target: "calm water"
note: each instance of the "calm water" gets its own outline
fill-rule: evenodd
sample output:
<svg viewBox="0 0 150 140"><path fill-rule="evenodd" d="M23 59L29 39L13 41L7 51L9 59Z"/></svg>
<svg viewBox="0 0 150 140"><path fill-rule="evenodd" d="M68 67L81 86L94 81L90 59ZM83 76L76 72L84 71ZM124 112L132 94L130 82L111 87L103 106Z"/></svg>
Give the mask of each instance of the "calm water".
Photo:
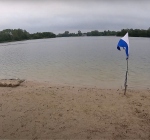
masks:
<svg viewBox="0 0 150 140"><path fill-rule="evenodd" d="M112 88L112 87L119 88L123 87L125 76L126 69L126 65L125 52L122 50L121 52L116 49L116 46L120 38L116 37L71 37L69 38L62 38L48 39L36 40L24 41L9 43L4 43L0 44L0 78L21 78L29 80L48 81L58 84L91 86L103 87ZM131 88L148 88L150 85L150 38L130 38L130 50L129 67L128 86Z"/></svg>

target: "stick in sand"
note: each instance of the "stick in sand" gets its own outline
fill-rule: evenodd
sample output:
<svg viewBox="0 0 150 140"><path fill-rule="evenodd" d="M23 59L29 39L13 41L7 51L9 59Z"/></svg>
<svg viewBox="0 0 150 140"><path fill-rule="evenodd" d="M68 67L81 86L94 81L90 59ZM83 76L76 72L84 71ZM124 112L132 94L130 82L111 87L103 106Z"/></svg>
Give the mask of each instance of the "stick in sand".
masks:
<svg viewBox="0 0 150 140"><path fill-rule="evenodd" d="M127 69L125 77L125 84L124 82L125 89L124 96L126 94L127 86L127 79L128 69L128 65L129 51L129 45L128 32L127 32L124 37L121 38L118 43L117 48L119 50L121 50L121 47L125 50L127 63Z"/></svg>
<svg viewBox="0 0 150 140"><path fill-rule="evenodd" d="M125 88L124 95L126 95L127 85L128 87L127 83L127 79L128 71L128 59L126 59L127 63L127 69L125 79L125 83L124 84Z"/></svg>

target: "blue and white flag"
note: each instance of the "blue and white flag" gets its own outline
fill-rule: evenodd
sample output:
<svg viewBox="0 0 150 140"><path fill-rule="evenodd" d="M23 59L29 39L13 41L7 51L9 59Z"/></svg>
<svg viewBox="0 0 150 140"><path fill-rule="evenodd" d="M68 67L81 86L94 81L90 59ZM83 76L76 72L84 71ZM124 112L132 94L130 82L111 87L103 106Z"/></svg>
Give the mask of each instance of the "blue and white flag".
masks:
<svg viewBox="0 0 150 140"><path fill-rule="evenodd" d="M120 39L118 43L117 48L119 50L121 50L121 46L125 51L126 53L126 57L128 60L129 56L129 44L128 33L126 33L125 36Z"/></svg>

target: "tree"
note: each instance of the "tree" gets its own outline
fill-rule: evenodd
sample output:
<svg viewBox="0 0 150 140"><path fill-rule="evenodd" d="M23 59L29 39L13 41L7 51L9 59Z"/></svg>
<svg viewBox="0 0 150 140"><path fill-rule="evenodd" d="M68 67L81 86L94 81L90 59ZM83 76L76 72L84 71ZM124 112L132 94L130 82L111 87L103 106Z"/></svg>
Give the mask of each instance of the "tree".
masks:
<svg viewBox="0 0 150 140"><path fill-rule="evenodd" d="M0 31L0 42L16 41L18 41L30 39L34 39L47 38L53 38L57 36L53 33L49 32L38 33L38 32L33 34L29 34L26 30L18 29L6 29L2 31Z"/></svg>
<svg viewBox="0 0 150 140"><path fill-rule="evenodd" d="M78 34L78 36L82 36L82 33L79 29Z"/></svg>
<svg viewBox="0 0 150 140"><path fill-rule="evenodd" d="M149 29L147 31L147 37L150 37L150 26Z"/></svg>
<svg viewBox="0 0 150 140"><path fill-rule="evenodd" d="M69 31L65 31L62 35L64 37L69 37Z"/></svg>

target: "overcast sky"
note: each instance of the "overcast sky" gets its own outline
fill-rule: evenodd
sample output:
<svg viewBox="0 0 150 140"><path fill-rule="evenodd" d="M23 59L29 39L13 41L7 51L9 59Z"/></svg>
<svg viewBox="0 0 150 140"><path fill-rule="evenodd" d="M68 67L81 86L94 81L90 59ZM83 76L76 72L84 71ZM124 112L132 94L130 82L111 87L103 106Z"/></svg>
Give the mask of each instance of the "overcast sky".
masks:
<svg viewBox="0 0 150 140"><path fill-rule="evenodd" d="M79 29L83 32L94 30L104 31L105 30L119 30L125 28L131 28L148 29L150 26L150 0L79 0L21 0L0 0L0 31L4 29L17 29L19 28L24 29L31 33L38 32L43 32L48 31L46 32L62 33L65 31L73 32L77 32Z"/></svg>

